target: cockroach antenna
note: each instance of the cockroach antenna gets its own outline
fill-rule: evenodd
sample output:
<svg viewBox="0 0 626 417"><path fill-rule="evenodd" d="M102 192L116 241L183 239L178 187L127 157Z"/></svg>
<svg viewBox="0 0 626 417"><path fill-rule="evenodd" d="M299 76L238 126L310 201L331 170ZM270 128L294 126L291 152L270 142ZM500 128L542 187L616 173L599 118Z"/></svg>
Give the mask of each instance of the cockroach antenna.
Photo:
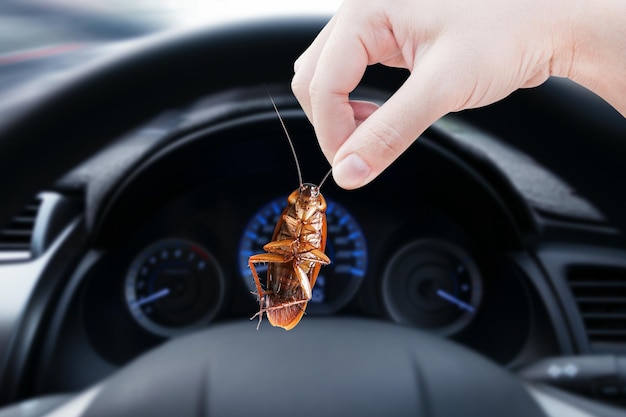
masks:
<svg viewBox="0 0 626 417"><path fill-rule="evenodd" d="M287 130L283 120L271 95L268 93L269 98L276 113L280 122L284 132L287 138L294 157L295 162L298 174L299 181L299 185L301 188L303 184L302 175L297 155L293 143Z"/></svg>
<svg viewBox="0 0 626 417"><path fill-rule="evenodd" d="M321 188L324 183L330 176L332 172L332 167L326 174L321 181L318 186L318 189L322 189Z"/></svg>

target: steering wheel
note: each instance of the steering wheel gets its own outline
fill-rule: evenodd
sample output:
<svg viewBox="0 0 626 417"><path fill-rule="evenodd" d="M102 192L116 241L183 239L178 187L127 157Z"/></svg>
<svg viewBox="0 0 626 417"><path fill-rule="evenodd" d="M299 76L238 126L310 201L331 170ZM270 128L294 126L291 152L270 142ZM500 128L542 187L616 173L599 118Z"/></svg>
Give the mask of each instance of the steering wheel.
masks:
<svg viewBox="0 0 626 417"><path fill-rule="evenodd" d="M225 324L175 339L142 356L97 385L78 395L55 412L65 416L138 416L292 415L427 416L522 416L563 415L575 407L530 387L514 374L474 352L452 342L414 329L372 320L308 318L290 333L269 328L258 331L249 322ZM158 35L119 46L117 51L63 78L43 94L27 94L29 85L0 101L0 173L0 222L6 220L28 197L104 146L108 140L141 123L164 108L173 107L204 94L236 86L289 79L293 61L327 20L315 19L267 21ZM273 66L254 65L272 59Z"/></svg>

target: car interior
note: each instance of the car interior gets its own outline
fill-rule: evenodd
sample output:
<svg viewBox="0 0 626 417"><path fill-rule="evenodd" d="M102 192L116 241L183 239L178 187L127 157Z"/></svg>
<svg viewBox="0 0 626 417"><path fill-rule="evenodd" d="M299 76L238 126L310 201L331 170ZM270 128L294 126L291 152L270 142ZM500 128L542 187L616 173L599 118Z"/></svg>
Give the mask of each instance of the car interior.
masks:
<svg viewBox="0 0 626 417"><path fill-rule="evenodd" d="M300 323L290 331L271 326L263 315L249 263L250 256L264 252L292 192L304 183L319 184L330 170L311 125L290 89L294 63L331 16L326 12L239 18L174 29L90 20L100 31L81 43L63 39L54 45L0 53L0 407L0 417L33 416L386 415L461 416L625 416L626 412L626 202L624 195L626 119L604 101L570 80L554 78L536 88L519 90L491 106L447 115L436 122L376 180L357 190L343 190L329 177L320 188L326 200L327 241L325 251L332 263L322 266ZM350 98L384 103L409 75L406 71L373 64ZM268 264L256 267L264 286ZM22 18L33 10L18 9Z"/></svg>

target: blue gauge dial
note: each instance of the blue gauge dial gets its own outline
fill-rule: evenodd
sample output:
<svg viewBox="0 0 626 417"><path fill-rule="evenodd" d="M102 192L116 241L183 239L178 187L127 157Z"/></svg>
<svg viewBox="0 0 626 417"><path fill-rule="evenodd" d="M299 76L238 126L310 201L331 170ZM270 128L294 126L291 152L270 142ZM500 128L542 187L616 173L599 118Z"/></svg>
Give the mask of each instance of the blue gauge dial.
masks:
<svg viewBox="0 0 626 417"><path fill-rule="evenodd" d="M207 250L192 242L180 239L168 239L154 243L139 253L130 266L126 277L124 290L125 300L130 313L140 326L150 332L163 337L171 337L206 325L216 314L222 301L224 289L224 278L217 261Z"/></svg>
<svg viewBox="0 0 626 417"><path fill-rule="evenodd" d="M328 314L338 310L350 301L358 289L367 271L367 249L364 235L360 227L350 213L343 207L337 203L327 198L327 209L326 213L328 226L327 242L325 251L331 260L331 265L322 266L312 293L312 298L307 307L307 314ZM240 275L252 292L256 292L253 278L248 265L248 258L254 254L264 253L263 246L270 242L276 225L283 210L286 206L287 196L273 199L254 214L244 230L239 247L239 263ZM257 264L257 270L263 282L266 276L267 265Z"/></svg>

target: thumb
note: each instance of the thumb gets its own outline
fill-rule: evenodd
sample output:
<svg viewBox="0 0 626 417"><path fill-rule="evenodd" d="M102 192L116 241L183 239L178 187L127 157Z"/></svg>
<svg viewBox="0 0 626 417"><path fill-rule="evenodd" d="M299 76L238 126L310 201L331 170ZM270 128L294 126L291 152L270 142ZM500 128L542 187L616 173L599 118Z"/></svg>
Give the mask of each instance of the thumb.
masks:
<svg viewBox="0 0 626 417"><path fill-rule="evenodd" d="M452 100L443 93L442 82L441 70L434 70L446 67L438 66L433 62L429 67L423 62L412 73L401 87L386 102L367 117L339 147L332 162L334 180L343 189L354 189L367 184L377 177L396 159L435 121L454 108L456 100ZM450 87L447 91L454 91Z"/></svg>

